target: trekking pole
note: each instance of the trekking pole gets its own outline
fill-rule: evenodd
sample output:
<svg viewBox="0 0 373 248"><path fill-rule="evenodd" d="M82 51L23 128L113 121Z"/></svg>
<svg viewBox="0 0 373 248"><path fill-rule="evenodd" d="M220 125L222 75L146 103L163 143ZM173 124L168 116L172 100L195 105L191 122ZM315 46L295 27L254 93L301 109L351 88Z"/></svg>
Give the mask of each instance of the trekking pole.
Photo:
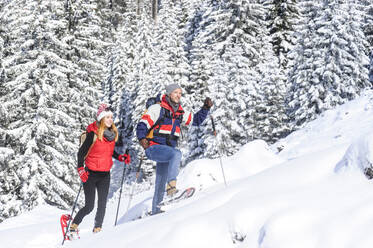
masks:
<svg viewBox="0 0 373 248"><path fill-rule="evenodd" d="M224 171L223 166L221 155L221 151L219 151L219 158L222 171L224 181L225 185L226 187L227 185ZM213 118L211 114L210 117L212 124L213 131L214 135L216 138L217 140L217 135L215 127L215 123Z"/></svg>
<svg viewBox="0 0 373 248"><path fill-rule="evenodd" d="M126 212L127 213L130 207L133 196L134 191L134 187L138 179L140 172L141 167L144 157L144 155L141 156L139 167L138 165L136 173L136 179L131 188L130 195L127 207Z"/></svg>
<svg viewBox="0 0 373 248"><path fill-rule="evenodd" d="M124 165L123 172L121 182L120 196L119 196L117 209L116 213L115 224L116 227L117 221L117 220L119 209L121 197L123 185L124 178L126 169L126 168ZM129 155L128 154L129 151L127 147L125 154Z"/></svg>
<svg viewBox="0 0 373 248"><path fill-rule="evenodd" d="M67 229L65 233L64 232L63 242L62 240L62 245L63 245L66 238L66 235L69 229L71 222L73 218L72 217L77 204L77 201L81 191L83 184L82 182L80 185L80 187L78 193L75 200L71 214L69 220L67 227Z"/></svg>

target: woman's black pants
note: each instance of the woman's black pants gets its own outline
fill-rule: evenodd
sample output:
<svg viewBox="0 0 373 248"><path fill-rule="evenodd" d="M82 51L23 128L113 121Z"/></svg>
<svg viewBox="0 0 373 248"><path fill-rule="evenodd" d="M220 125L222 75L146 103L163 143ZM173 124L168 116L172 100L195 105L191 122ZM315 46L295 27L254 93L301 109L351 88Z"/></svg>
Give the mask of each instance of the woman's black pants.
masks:
<svg viewBox="0 0 373 248"><path fill-rule="evenodd" d="M95 192L97 188L98 201L94 227L102 227L103 220L105 215L107 199L109 189L110 181L110 172L102 172L87 170L89 171L89 175L88 179L83 185L84 192L85 196L85 206L81 209L79 211L72 222L79 225L82 222L83 218L87 215L92 211L94 207L95 197Z"/></svg>

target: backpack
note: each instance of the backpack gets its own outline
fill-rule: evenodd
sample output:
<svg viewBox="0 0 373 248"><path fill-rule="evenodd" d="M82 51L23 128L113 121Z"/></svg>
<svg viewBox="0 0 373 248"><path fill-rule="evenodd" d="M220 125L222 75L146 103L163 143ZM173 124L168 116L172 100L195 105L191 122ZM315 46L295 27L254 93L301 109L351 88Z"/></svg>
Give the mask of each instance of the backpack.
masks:
<svg viewBox="0 0 373 248"><path fill-rule="evenodd" d="M150 139L153 138L153 134L154 130L153 130L155 126L159 125L159 123L163 120L164 112L163 108L161 108L160 115L157 121L149 128L148 133L146 137L146 138ZM161 100L161 95L160 93L155 97L151 97L147 99L146 104L146 108L144 112L144 114L146 113L149 107L155 104L160 104Z"/></svg>
<svg viewBox="0 0 373 248"><path fill-rule="evenodd" d="M86 139L88 133L87 131L83 131L80 136L79 142L80 140L79 146L79 150ZM94 136L93 141L85 157L84 158L85 160L88 155L90 151L97 139L97 135L95 133Z"/></svg>
<svg viewBox="0 0 373 248"><path fill-rule="evenodd" d="M151 139L153 138L154 128L162 123L165 117L165 111L163 107L161 107L159 117L155 123L149 128L148 133L146 137L147 139ZM151 97L147 99L146 104L146 110L144 111L144 115L146 113L147 109L151 106L155 104L160 104L161 100L161 94L159 94L155 97ZM183 138L183 135L181 131L180 129L181 135Z"/></svg>
<svg viewBox="0 0 373 248"><path fill-rule="evenodd" d="M161 94L159 94L155 97L151 97L147 99L146 104L146 110L152 105L156 104L161 102Z"/></svg>

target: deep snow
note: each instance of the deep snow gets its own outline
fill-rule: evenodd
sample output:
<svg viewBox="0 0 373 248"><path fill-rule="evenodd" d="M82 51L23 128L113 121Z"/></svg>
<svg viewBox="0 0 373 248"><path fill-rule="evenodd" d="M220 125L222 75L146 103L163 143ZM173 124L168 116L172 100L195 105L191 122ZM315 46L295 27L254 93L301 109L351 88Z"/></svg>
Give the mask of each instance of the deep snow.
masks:
<svg viewBox="0 0 373 248"><path fill-rule="evenodd" d="M309 123L303 128L271 146L260 140L249 143L233 156L222 158L223 168L226 174L227 188L223 182L222 171L219 159L212 160L204 159L192 162L179 174L178 187L183 188L190 186L196 187L197 191L193 197L179 203L165 207L166 212L155 216L147 216L141 219L137 219L150 209L153 188L134 196L129 211L125 214L128 201L128 194L123 194L120 211L118 225L114 228L117 198L109 200L102 233L91 234L95 210L83 220L81 227L81 239L72 242L66 241L64 247L111 247L132 248L160 247L164 248L201 247L227 248L231 247L292 248L372 248L373 236L369 234L373 227L373 184L363 174L363 169L371 165L373 161L373 91L368 91L358 99L326 112L316 120ZM62 241L59 218L62 213L69 213L44 204L32 211L7 220L0 224L0 233L1 247L12 248L25 247L29 248L38 247L42 248L59 247Z"/></svg>

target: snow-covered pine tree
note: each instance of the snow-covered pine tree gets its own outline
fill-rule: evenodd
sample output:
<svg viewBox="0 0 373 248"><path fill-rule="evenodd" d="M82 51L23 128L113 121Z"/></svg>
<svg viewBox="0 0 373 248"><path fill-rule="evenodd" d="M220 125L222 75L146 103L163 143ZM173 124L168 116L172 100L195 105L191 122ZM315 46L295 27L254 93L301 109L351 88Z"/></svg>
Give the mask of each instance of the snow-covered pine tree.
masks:
<svg viewBox="0 0 373 248"><path fill-rule="evenodd" d="M115 121L118 125L118 129L121 135L123 144L126 146L131 146L126 138L132 137L133 123L131 123L131 119L133 108L131 104L132 100L133 90L130 86L128 76L132 71L132 67L134 56L134 52L135 44L129 40L125 39L137 32L128 28L132 25L128 22L125 32L119 32L118 35L122 38L118 38L111 50L112 52L110 56L110 73L107 78L106 83L111 85L111 90L109 93L108 100L115 112Z"/></svg>
<svg viewBox="0 0 373 248"><path fill-rule="evenodd" d="M285 82L287 80L279 68L279 64L276 58L271 55L271 50L265 50L263 56L267 58L264 65L262 67L262 80L257 83L261 85L259 90L261 98L255 107L256 111L253 115L256 115L255 122L257 133L256 137L264 140L270 143L274 143L279 139L284 137L290 132L290 128L288 125L288 118L286 114L285 101L286 91L287 93ZM270 60L271 56L273 60Z"/></svg>
<svg viewBox="0 0 373 248"><path fill-rule="evenodd" d="M364 33L366 37L367 43L366 52L369 56L370 61L369 72L369 79L371 84L373 85L373 1L364 0L360 3L361 8L362 8L361 12L363 12L362 19L362 28Z"/></svg>
<svg viewBox="0 0 373 248"><path fill-rule="evenodd" d="M256 71L260 74L255 85L258 93L250 98L255 100L249 103L250 109L256 110L251 112L256 132L255 137L266 141L272 143L285 136L288 132L286 110L284 105L286 92L286 76L289 64L287 57L287 53L291 48L291 42L293 35L292 27L289 27L290 17L286 18L283 16L291 16L285 12L295 12L294 2L290 7L286 0L274 3L275 7L271 11L279 11L278 18L275 17L274 25L271 18L262 19L267 8L263 9L260 3L258 4L251 3L250 8L246 9L247 17L242 19L256 20L254 24L246 21L247 29L256 25L256 43L261 44L260 49L257 50L259 55L258 64L255 65ZM259 27L270 27L268 28L261 28ZM246 118L240 118L242 121Z"/></svg>
<svg viewBox="0 0 373 248"><path fill-rule="evenodd" d="M99 6L100 1L94 2L87 0L79 0L72 2L69 1L69 8L68 10L73 19L70 29L72 35L70 45L73 50L72 59L82 70L82 74L79 78L90 83L90 85L104 86L104 81L105 77L108 73L106 63L108 55L106 51L110 51L110 46L112 43L113 36L111 31L109 22L101 17L103 8ZM101 2L101 6L104 6ZM104 91L109 89L103 89Z"/></svg>
<svg viewBox="0 0 373 248"><path fill-rule="evenodd" d="M128 87L133 91L131 96L132 100L129 104L132 104L132 118L131 122L133 126L134 133L133 134L133 144L136 144L135 149L136 157L140 159L143 150L141 146L139 146L135 133L136 126L144 112L146 106L146 102L149 97L154 97L163 90L163 81L162 83L163 71L159 68L161 68L157 43L155 35L154 24L153 20L150 15L142 14L141 17L136 20L136 32L133 37L135 46L133 56L134 54L133 62L131 66L131 71L128 76ZM150 161L146 161L143 165L144 170L148 173L152 172L153 163Z"/></svg>
<svg viewBox="0 0 373 248"><path fill-rule="evenodd" d="M256 126L257 126L255 115L255 107L260 99L259 85L257 82L260 74L255 69L255 64L259 62L257 54L247 54L246 45L253 46L253 43L244 44L249 41L246 33L242 33L242 29L238 28L229 36L220 61L221 65L226 72L226 82L219 79L219 72L214 72L213 81L210 82L210 89L215 83L225 84L225 86L220 85L219 88L225 88L226 105L221 106L218 110L225 113L224 118L216 118L216 128L219 130L227 129L229 136L223 139L227 144L227 152L231 154L238 150L241 146L253 139L257 138Z"/></svg>
<svg viewBox="0 0 373 248"><path fill-rule="evenodd" d="M289 110L290 116L296 125L300 126L307 121L314 119L316 115L339 104L343 103L356 97L364 87L368 87L368 74L367 67L368 59L364 52L364 46L365 42L363 33L354 18L355 13L353 6L346 4L342 4L337 1L320 1L302 1L301 5L304 17L303 25L299 27L300 33L298 43L294 51L295 55L295 63L293 69L290 74L291 88L289 94Z"/></svg>
<svg viewBox="0 0 373 248"><path fill-rule="evenodd" d="M369 0L352 0L348 2L350 3L349 4L353 5L355 10L358 11L358 16L354 17L360 20L360 24L363 31L366 37L367 43L367 48L366 46L367 53L370 53L373 48L373 2Z"/></svg>
<svg viewBox="0 0 373 248"><path fill-rule="evenodd" d="M229 135L227 149L228 154L234 152L249 141L258 138L264 139L268 141L274 141L277 134L278 137L284 125L284 111L282 103L283 99L283 93L278 95L276 101L271 95L272 91L268 91L270 85L274 85L279 91L275 93L280 93L284 91L284 80L279 71L279 66L271 48L266 27L263 18L265 11L263 5L256 1L235 1L229 5L231 11L231 18L226 18L232 22L225 26L230 27L227 38L214 47L218 49L216 54L220 54L222 66L226 68L227 74L225 78L229 81L223 83L227 86L225 94L229 105L220 107L219 111L226 113L226 118L220 120L221 124L217 120L217 128L223 130L228 130ZM216 85L221 77L217 71L215 71L211 85ZM216 65L213 66L218 70L222 70Z"/></svg>
<svg viewBox="0 0 373 248"><path fill-rule="evenodd" d="M5 72L4 65L5 51L4 53L5 47L5 30L2 24L0 27L0 82L5 82ZM5 88L4 90L2 86L0 90L0 98L3 94L4 95L6 94L1 91L5 91ZM3 7L0 7L0 13L3 13L2 10Z"/></svg>
<svg viewBox="0 0 373 248"><path fill-rule="evenodd" d="M4 61L5 81L2 85L5 89L5 94L1 94L2 112L6 113L0 124L1 136L1 145L14 152L2 162L7 166L0 173L1 191L5 193L0 196L1 206L1 213L0 220L7 217L16 215L26 209L30 209L44 201L50 204L62 207L67 207L71 205L75 197L75 191L79 185L79 180L75 172L77 146L80 129L80 120L82 115L93 112L88 106L83 112L79 111L87 105L84 100L92 100L92 97L84 97L85 94L97 94L97 92L83 87L79 81L74 80L76 67L69 58L70 48L65 38L68 25L63 1L13 1L4 7L4 14L0 16L5 31L4 36Z"/></svg>
<svg viewBox="0 0 373 248"><path fill-rule="evenodd" d="M299 12L296 0L272 0L268 1L264 0L261 2L266 6L267 12L266 22L269 30L270 42L273 50L278 60L277 64L275 57L272 59L267 56L265 70L268 70L264 74L265 76L262 83L260 92L265 100L262 107L266 112L264 122L266 124L261 127L259 133L264 134L263 139L272 142L285 135L290 131L288 125L288 119L286 114L285 101L286 93L288 90L289 85L287 76L292 66L288 53L293 50L296 41L295 32L295 25L299 18ZM272 56L268 50L269 46L263 49L265 54ZM276 78L268 80L268 76ZM279 64L279 68L275 65Z"/></svg>
<svg viewBox="0 0 373 248"><path fill-rule="evenodd" d="M135 45L133 37L137 30L136 8L134 3L127 3L124 1L119 9L123 11L122 13L114 14L120 16L120 27L113 35L114 42L110 49L110 52L108 56L108 72L104 84L104 88L110 89L105 91L106 95L105 97L111 105L115 112L116 123L120 123L118 127L120 132L124 130L122 126L124 120L122 116L124 112L129 113L129 109L125 108L122 104L128 104L127 100L123 100L124 94L128 96L131 91L128 87L128 76L132 69L131 67L133 63ZM113 9L120 3L112 2L108 5Z"/></svg>
<svg viewBox="0 0 373 248"><path fill-rule="evenodd" d="M234 94L231 101L233 103L238 101L236 112L237 118L237 123L240 128L236 133L236 144L242 145L253 139L261 138L269 141L273 141L271 137L275 136L273 129L284 125L283 117L275 116L271 116L278 114L283 113L281 102L275 102L269 98L272 92L268 92L271 84L278 89L283 89L284 82L283 77L281 81L279 66L270 42L266 24L263 18L265 15L265 8L257 1L236 1L232 6L236 15L233 32L230 36L230 40L236 46L227 48L226 61L230 61L231 65L230 76L231 80L237 83ZM277 100L280 101L283 94L279 94ZM239 104L240 99L246 99ZM233 51L237 54L228 54ZM240 58L236 60L233 58Z"/></svg>
<svg viewBox="0 0 373 248"><path fill-rule="evenodd" d="M288 67L288 52L293 49L295 43L294 30L294 25L298 19L299 11L296 4L296 0L262 0L262 4L266 7L267 14L266 21L271 39L272 46L276 56L278 57L281 68L287 71Z"/></svg>
<svg viewBox="0 0 373 248"><path fill-rule="evenodd" d="M313 21L319 8L320 2L308 1L303 0L303 1L298 2L300 13L300 18L295 28L297 30L296 34L297 38L296 45L289 55L293 64L288 76L289 84L290 84L288 94L286 100L286 105L288 108L287 112L289 119L291 122L292 129L296 128L296 123L298 119L303 120L298 125L310 119L310 115L305 112L301 113L301 111L297 112L295 110L301 107L302 103L306 101L308 92L307 85L308 87L309 76L305 73L311 68L310 62L312 59L312 55L310 52L304 53L306 49L312 49L312 42L309 38L310 34L313 33L314 25ZM299 74L295 77L299 80L295 83L291 82L293 74ZM312 24L307 22L310 20ZM297 93L293 91L297 89Z"/></svg>
<svg viewBox="0 0 373 248"><path fill-rule="evenodd" d="M219 75L224 74L227 70L221 62L218 51L213 47L217 45L218 41L223 42L226 38L228 34L224 30L229 24L229 18L231 15L224 4L219 5L217 1L202 1L190 18L190 22L187 26L187 49L189 62L191 65L191 71L189 83L186 86L186 91L194 104L193 111L198 111L203 103L203 99L208 95L214 102L218 99L215 93L219 94L224 91L226 85L214 88L212 92L209 88L209 82L213 80L215 70ZM212 135L211 128L211 124L208 119L205 123L198 127L191 127L190 134L187 138L189 146L189 152L185 157L186 162L207 156L215 158L218 154L218 148L215 144L216 139ZM213 110L220 108L220 104L214 105ZM218 123L221 121L217 115L216 122ZM215 92L220 87L221 92ZM220 78L215 79L220 81Z"/></svg>
<svg viewBox="0 0 373 248"><path fill-rule="evenodd" d="M158 49L160 53L160 61L162 61L161 68L164 75L163 84L165 85L173 83L177 83L183 88L188 82L189 71L190 71L188 62L186 58L185 46L186 48L185 39L185 29L180 28L181 22L180 18L182 15L180 3L173 4L173 1L168 0L161 3L163 7L160 11L156 29Z"/></svg>
<svg viewBox="0 0 373 248"><path fill-rule="evenodd" d="M359 73L366 73L366 75L362 75L359 83L361 87L372 87L373 85L369 79L370 71L370 54L373 50L373 1L368 1L367 3L356 0L346 0L346 4L343 5L345 10L349 14L350 18L349 20L350 22L347 28L350 35L350 43L356 43L353 45L354 55L359 57L362 52L365 56L356 61L360 66L357 68L352 68L355 72L359 71ZM362 66L366 70L360 70Z"/></svg>
<svg viewBox="0 0 373 248"><path fill-rule="evenodd" d="M209 57L211 54L209 51L213 43L212 41L215 37L208 37L204 31L208 24L208 16L212 7L207 4L206 1L202 1L198 7L192 15L190 19L190 23L187 27L186 37L187 51L187 55L189 62L191 70L189 81L185 88L186 94L192 96L196 96L200 97L207 88L207 82L211 74L209 62ZM197 99L191 99L193 102Z"/></svg>
<svg viewBox="0 0 373 248"><path fill-rule="evenodd" d="M269 137L259 132L259 126L269 126L275 123L266 123L263 114L264 109L259 109L260 104L266 105L265 100L260 94L262 80L268 78L267 82L281 84L276 62L272 67L268 63L273 63L273 57L267 56L264 50L268 48L269 42L266 38L266 26L262 19L265 9L256 1L237 1L231 2L227 1L224 5L220 2L216 5L212 3L207 10L200 23L204 25L201 32L194 36L194 42L196 49L191 51L191 59L206 66L202 70L206 76L206 72L210 73L206 79L211 95L214 100L222 97L216 90L223 93L225 100L217 100L214 110L215 121L218 132L218 144L225 142L224 153L231 154L249 141L255 138ZM194 136L194 142L189 142L195 147L190 150L195 152L189 156L192 158L205 155L213 156L219 154L214 136L207 136L204 142L200 134ZM211 129L206 129L203 133L211 134ZM269 71L276 76L271 77L268 73ZM205 50L200 50L202 46ZM280 82L272 82L275 80ZM281 106L274 104L273 106Z"/></svg>
<svg viewBox="0 0 373 248"><path fill-rule="evenodd" d="M124 0L120 1L112 0L97 0L97 7L95 8L99 17L101 24L100 26L102 30L112 31L107 34L109 34L113 32L113 31L117 29L120 21L122 21L123 13L125 13L127 9L127 2ZM113 34L106 38L108 38L112 39Z"/></svg>
<svg viewBox="0 0 373 248"><path fill-rule="evenodd" d="M111 53L109 59L110 63L109 64L110 71L105 84L110 84L111 91L107 92L108 101L110 102L115 113L115 121L120 135L120 139L118 143L117 151L121 153L125 151L128 147L131 158L131 164L127 167L131 169L126 171L126 183L130 182L132 180L128 176L133 168L138 165L138 159L136 155L139 148L134 138L134 131L136 123L134 121L133 115L134 107L133 103L136 92L136 86L133 82L133 65L135 57L137 43L136 45L134 36L138 31L137 20L135 8L129 8L132 6L128 6L128 12L122 13L123 21L115 35L115 43L111 49ZM112 178L111 191L114 192L120 187L123 167L121 166L115 166L113 169Z"/></svg>
<svg viewBox="0 0 373 248"><path fill-rule="evenodd" d="M373 84L373 50L370 54L369 58L370 58L369 74L369 79L371 84Z"/></svg>
<svg viewBox="0 0 373 248"><path fill-rule="evenodd" d="M110 21L115 30L119 27L123 26L124 22L125 24L124 15L128 12L130 12L131 6L132 5L133 7L133 1L131 0L108 0L108 8L112 11L110 15Z"/></svg>
<svg viewBox="0 0 373 248"><path fill-rule="evenodd" d="M373 3L369 3L371 4L367 7L366 21L366 25L364 27L364 32L367 38L368 44L371 49L373 46Z"/></svg>

